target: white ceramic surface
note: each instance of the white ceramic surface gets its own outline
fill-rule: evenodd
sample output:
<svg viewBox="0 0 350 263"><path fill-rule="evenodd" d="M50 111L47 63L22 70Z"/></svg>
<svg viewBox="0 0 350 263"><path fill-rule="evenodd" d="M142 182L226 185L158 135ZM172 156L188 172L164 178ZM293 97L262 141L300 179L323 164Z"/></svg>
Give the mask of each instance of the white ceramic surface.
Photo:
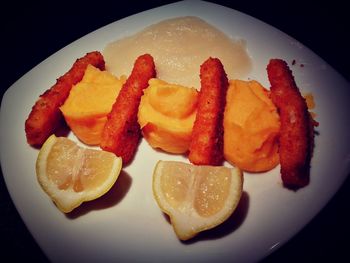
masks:
<svg viewBox="0 0 350 263"><path fill-rule="evenodd" d="M6 184L17 209L33 236L50 260L57 262L81 261L86 262L106 261L193 262L222 262L236 260L240 262L254 262L264 257L284 244L317 214L340 187L350 170L350 147L346 142L350 133L350 119L347 111L350 98L350 85L324 61L296 40L270 26L240 12L210 3L195 1L187 1L173 4L143 12L110 24L76 41L54 54L27 73L6 91L1 106L1 164ZM66 72L77 58L92 50L102 50L107 43L139 31L148 25L168 18L189 15L198 16L231 36L245 39L253 62L253 69L248 77L256 80L269 87L265 68L270 58L281 58L289 62L295 59L298 63L291 67L302 93L311 92L315 97L317 120L320 124L315 141L316 145L312 162L310 185L296 192L282 188L278 167L270 172L262 174L245 174L244 195L236 213L223 225L202 235L188 243L182 243L176 237L170 225L154 201L151 188L153 167L158 160L186 160L182 157L154 151L143 140L132 164L125 168L117 183L107 195L98 200L85 204L67 217L59 211L40 187L36 179L35 166L38 150L32 148L25 142L24 123L37 97L55 82L56 78ZM70 138L77 140L71 133Z"/></svg>

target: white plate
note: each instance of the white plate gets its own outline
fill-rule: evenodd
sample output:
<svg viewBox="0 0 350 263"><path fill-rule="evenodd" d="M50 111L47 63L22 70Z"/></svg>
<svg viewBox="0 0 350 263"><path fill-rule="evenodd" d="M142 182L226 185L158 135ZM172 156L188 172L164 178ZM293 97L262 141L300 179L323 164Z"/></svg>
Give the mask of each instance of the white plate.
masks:
<svg viewBox="0 0 350 263"><path fill-rule="evenodd" d="M220 6L204 2L191 1L177 3L154 9L118 21L93 32L69 45L41 63L16 82L4 95L1 107L1 163L6 184L17 209L33 236L50 260L60 262L78 261L91 262L99 260L107 261L194 262L231 261L235 258L241 262L251 262L259 260L278 248L295 234L317 214L343 183L350 169L349 161L350 147L344 142L350 133L350 120L346 111L350 97L350 88L348 83L324 61L297 41L272 27L239 12ZM253 69L249 77L258 80L265 86L269 87L265 68L270 58L278 57L290 62L294 59L299 63L291 67L302 92L312 92L315 98L317 119L320 123L315 141L316 145L312 163L310 185L296 192L282 188L278 168L265 174L245 175L244 195L238 209L232 218L221 226L198 237L191 242L185 243L178 241L170 225L159 209L153 198L151 187L152 171L157 160L181 160L181 157L155 152L143 141L132 164L125 169L117 184L105 197L84 205L68 216L60 212L41 189L36 179L35 164L38 152L25 142L24 123L32 106L40 94L54 83L56 78L66 72L77 58L92 50L102 50L107 43L139 31L146 26L167 18L187 15L198 16L231 36L245 39L253 62ZM300 62L306 66L300 68Z"/></svg>

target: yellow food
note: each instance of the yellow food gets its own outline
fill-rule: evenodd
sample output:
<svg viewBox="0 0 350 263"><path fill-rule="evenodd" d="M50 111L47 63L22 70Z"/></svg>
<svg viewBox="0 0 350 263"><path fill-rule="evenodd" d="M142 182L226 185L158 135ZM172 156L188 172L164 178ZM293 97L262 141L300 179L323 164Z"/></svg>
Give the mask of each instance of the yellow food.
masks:
<svg viewBox="0 0 350 263"><path fill-rule="evenodd" d="M307 107L312 118L313 118L314 122L317 116L315 112L311 111L311 110L315 109L316 106L313 94L311 93L306 93L308 94L303 94L303 96L307 105Z"/></svg>
<svg viewBox="0 0 350 263"><path fill-rule="evenodd" d="M36 163L36 168L37 178L41 186L61 211L67 213L77 207L83 202L93 200L103 195L111 188L118 178L122 165L122 160L111 153L99 150L89 149L80 147L74 142L64 137L58 137L51 135L44 144L39 153Z"/></svg>
<svg viewBox="0 0 350 263"><path fill-rule="evenodd" d="M199 232L213 228L226 220L235 210L240 200L243 187L243 175L238 168L229 168L222 166L205 166L195 165L172 161L159 161L154 169L153 180L153 194L160 208L164 213L168 214L175 232L179 239L183 240L187 240L193 237Z"/></svg>
<svg viewBox="0 0 350 263"><path fill-rule="evenodd" d="M68 125L76 136L83 142L90 145L97 145L100 143L102 130L107 119L107 115L111 110L113 104L125 80L124 76L119 79L115 77L110 73L106 71L102 71L90 65L86 69L83 79L71 89L69 96L65 102L60 108Z"/></svg>
<svg viewBox="0 0 350 263"><path fill-rule="evenodd" d="M279 163L278 146L278 135L280 126L279 117L276 108L270 99L268 91L256 81L231 80L227 93L224 117L224 153L225 159L243 170L253 172L260 172L267 171L275 167Z"/></svg>
<svg viewBox="0 0 350 263"><path fill-rule="evenodd" d="M138 119L144 137L152 147L161 149L167 152L174 153L185 153L188 149L191 138L191 133L196 114L197 99L198 93L195 88L189 88L174 84L170 84L158 79L151 79L149 82L149 87L145 90L141 100L138 115Z"/></svg>

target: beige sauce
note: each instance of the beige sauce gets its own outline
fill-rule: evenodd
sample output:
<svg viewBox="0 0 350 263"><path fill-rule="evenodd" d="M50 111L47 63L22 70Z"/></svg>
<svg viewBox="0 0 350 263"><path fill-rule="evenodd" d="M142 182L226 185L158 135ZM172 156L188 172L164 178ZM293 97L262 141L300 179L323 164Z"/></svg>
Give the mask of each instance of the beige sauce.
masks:
<svg viewBox="0 0 350 263"><path fill-rule="evenodd" d="M240 78L245 77L251 68L251 61L246 49L244 41L230 38L222 32L199 18L193 17L181 17L179 18L165 20L159 23L149 26L142 31L132 36L108 44L103 52L106 62L106 68L116 76L125 75L129 75L132 69L135 59L140 55L147 53L151 54L155 61L157 73L157 77L165 81L199 89L200 85L199 74L200 65L209 57L215 57L220 59L223 64L229 79Z"/></svg>

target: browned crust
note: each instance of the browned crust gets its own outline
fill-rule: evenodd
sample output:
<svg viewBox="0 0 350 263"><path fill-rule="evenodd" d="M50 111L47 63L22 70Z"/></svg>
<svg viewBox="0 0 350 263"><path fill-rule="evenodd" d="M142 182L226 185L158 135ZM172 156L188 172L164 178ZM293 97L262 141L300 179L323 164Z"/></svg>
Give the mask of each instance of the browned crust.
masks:
<svg viewBox="0 0 350 263"><path fill-rule="evenodd" d="M222 64L218 58L210 58L201 65L200 70L201 88L199 93L197 113L192 132L189 150L189 159L193 164L202 165L221 165L223 161L223 116L226 100L226 93L228 86L228 80Z"/></svg>
<svg viewBox="0 0 350 263"><path fill-rule="evenodd" d="M280 115L281 126L279 140L279 150L281 170L281 177L284 185L289 188L296 189L303 187L309 184L310 177L309 173L310 167L310 162L313 148L314 134L313 130L314 128L313 121L309 114L306 102L302 96L295 82L293 75L286 62L280 59L271 59L267 67L268 77L271 84L271 97L273 102L276 106Z"/></svg>
<svg viewBox="0 0 350 263"><path fill-rule="evenodd" d="M103 150L112 152L121 157L124 165L129 163L134 157L141 135L141 131L137 119L138 109L143 91L148 85L148 81L156 76L155 66L152 56L148 54L144 54L136 60L131 74L122 88L108 116L108 119L103 130L100 146Z"/></svg>
<svg viewBox="0 0 350 263"><path fill-rule="evenodd" d="M82 79L88 64L90 64L102 70L105 70L105 63L102 55L97 50L86 54L85 56L76 60L71 69L57 80L56 84L42 94L36 102L31 111L25 123L25 131L28 144L38 147L42 145L48 137L61 127L64 123L64 118L59 108L66 100L73 85L77 84Z"/></svg>

